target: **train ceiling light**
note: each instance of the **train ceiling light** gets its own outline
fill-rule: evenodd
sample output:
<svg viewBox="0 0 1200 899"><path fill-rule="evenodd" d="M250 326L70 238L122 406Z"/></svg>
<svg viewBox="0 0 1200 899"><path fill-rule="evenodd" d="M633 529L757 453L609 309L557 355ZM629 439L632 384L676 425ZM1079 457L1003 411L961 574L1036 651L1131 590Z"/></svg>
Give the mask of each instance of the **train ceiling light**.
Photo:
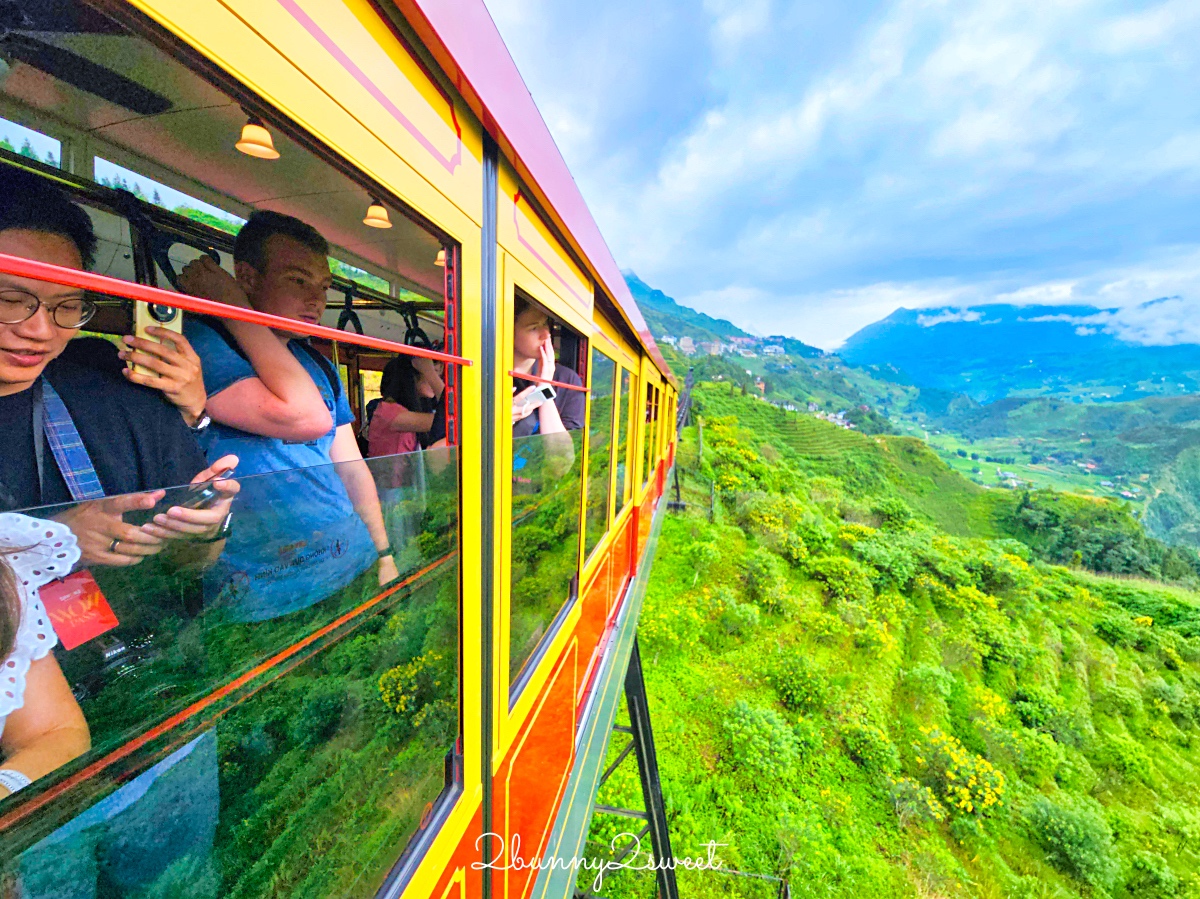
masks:
<svg viewBox="0 0 1200 899"><path fill-rule="evenodd" d="M372 198L363 221L364 224L374 228L385 229L393 227L388 212L378 199Z"/></svg>
<svg viewBox="0 0 1200 899"><path fill-rule="evenodd" d="M236 149L245 154L256 158L272 160L278 159L280 155L274 146L272 136L260 119L255 116L251 115L243 127L240 138L235 145Z"/></svg>

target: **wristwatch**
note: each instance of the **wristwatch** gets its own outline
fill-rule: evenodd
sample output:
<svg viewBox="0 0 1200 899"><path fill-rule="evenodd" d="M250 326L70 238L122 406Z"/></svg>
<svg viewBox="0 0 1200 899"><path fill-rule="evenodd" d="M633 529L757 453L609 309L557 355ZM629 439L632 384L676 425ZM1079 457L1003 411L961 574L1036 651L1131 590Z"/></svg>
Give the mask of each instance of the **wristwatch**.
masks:
<svg viewBox="0 0 1200 899"><path fill-rule="evenodd" d="M188 426L193 433L198 433L208 428L212 421L211 416L203 409L195 424Z"/></svg>

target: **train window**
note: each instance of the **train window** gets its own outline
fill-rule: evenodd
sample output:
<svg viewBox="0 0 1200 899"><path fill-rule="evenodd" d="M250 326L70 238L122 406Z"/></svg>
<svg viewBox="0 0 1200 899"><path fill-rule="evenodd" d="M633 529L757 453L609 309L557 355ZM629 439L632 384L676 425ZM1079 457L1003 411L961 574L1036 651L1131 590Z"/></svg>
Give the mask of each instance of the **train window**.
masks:
<svg viewBox="0 0 1200 899"><path fill-rule="evenodd" d="M55 704L75 733L28 772L33 783L0 799L0 893L20 895L373 896L406 853L440 825L462 782L458 538L460 499L455 402L427 395L430 431L379 457L360 459L344 441L367 361L379 375L391 359L316 340L288 344L326 404L316 440L240 430L231 419L210 423L197 448L189 416L126 383L112 338L132 331L134 302L116 286L112 295L89 293L81 309L96 312L37 383L53 386L73 418L84 407L110 416L78 423L82 445L105 440L91 492L73 474L81 456L45 453L47 477L3 478L0 493L0 545L24 552L0 554L6 564L45 574L30 622L54 624L58 640L51 654L72 689ZM5 37L49 46L38 65L11 58L0 91L4 114L89 138L67 152L68 168L41 182L34 166L0 153L0 170L40 189L52 181L86 211L98 238L94 272L167 288L172 270L211 250L229 272L232 225L181 188L245 212L261 207L305 222L352 271L334 271L332 320L354 311L366 335L403 342L419 309L426 340L456 342L439 324L455 269L435 263L439 248L458 259L450 240L390 198L392 228L382 232L363 224L365 204L381 190L343 162L335 166L276 129L280 158L268 164L242 155L231 147L247 117L242 102L271 111L251 96L230 97L142 38L71 0L22 6L26 24ZM198 386L201 401L267 372L211 327L203 373L226 379L226 387ZM114 75L83 87L69 64L58 79L44 59L85 61ZM240 457L234 477L192 486L225 451ZM403 304L354 272L390 274L409 291ZM35 454L32 431L6 448L4 461ZM168 506L204 517L204 528L184 528ZM455 374L425 366L447 395ZM132 199L92 179L121 178ZM451 440L427 440L440 416ZM42 392L47 415L60 415L56 398ZM305 307L319 308L320 291L306 290ZM186 312L184 326L203 324Z"/></svg>
<svg viewBox="0 0 1200 899"><path fill-rule="evenodd" d="M110 188L128 191L137 198L192 220L201 222L228 233L235 235L246 220L127 168L97 156L94 160L94 176L97 183Z"/></svg>
<svg viewBox="0 0 1200 899"><path fill-rule="evenodd" d="M244 536L239 553L184 539L131 567L106 566L104 548L89 550L82 522L102 511L96 502L37 508L1 516L4 542L28 548L9 563L26 572L59 564L68 572L81 549L83 570L41 587L41 600L59 636L56 658L90 732L90 749L50 772L0 804L7 825L0 876L18 884L17 895L183 895L312 896L372 894L446 786L447 761L458 733L457 449L448 448L357 463L375 483L401 575L392 589L380 592L375 550L352 507L332 517L314 485L363 476L344 465L239 478L231 528ZM163 502L186 502L195 492L185 486L168 492Z"/></svg>
<svg viewBox="0 0 1200 899"><path fill-rule="evenodd" d="M654 473L654 463L657 457L656 450L658 411L658 392L654 384L646 384L646 400L645 423L643 435L643 487L649 483Z"/></svg>
<svg viewBox="0 0 1200 899"><path fill-rule="evenodd" d="M586 401L581 379L572 366L578 357L570 348L580 346L583 339L526 297L518 293L513 322L513 447L509 651L510 703L515 701L540 647L577 593L582 492L582 443Z"/></svg>
<svg viewBox="0 0 1200 899"><path fill-rule="evenodd" d="M607 530L611 503L611 436L613 425L614 387L616 363L593 346L591 354L591 404L589 429L587 507L585 522L584 559L588 558L594 548Z"/></svg>
<svg viewBox="0 0 1200 899"><path fill-rule="evenodd" d="M616 490L615 495L619 510L624 508L627 497L627 462L629 439L629 420L634 398L632 377L630 371L621 368L620 399L618 409L618 424L616 454Z"/></svg>
<svg viewBox="0 0 1200 899"><path fill-rule="evenodd" d="M38 131L15 122L0 117L0 149L56 168L61 166L62 146L60 141Z"/></svg>

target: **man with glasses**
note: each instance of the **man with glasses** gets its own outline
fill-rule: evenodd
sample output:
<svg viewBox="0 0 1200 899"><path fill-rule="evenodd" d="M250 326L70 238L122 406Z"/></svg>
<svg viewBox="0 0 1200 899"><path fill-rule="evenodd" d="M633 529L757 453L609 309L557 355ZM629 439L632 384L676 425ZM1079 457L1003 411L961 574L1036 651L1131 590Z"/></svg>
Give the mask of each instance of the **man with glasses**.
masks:
<svg viewBox="0 0 1200 899"><path fill-rule="evenodd" d="M95 312L95 302L78 289L0 273L0 421L6 445L0 456L0 509L19 509L91 499L57 516L77 535L84 565L129 566L158 553L173 539L219 537L236 484L222 483L222 501L203 511L175 508L140 527L123 521L122 513L151 509L169 487L213 478L233 468L236 458L220 459L210 468L184 418L196 419L194 382L199 376L198 358L181 339L174 350L152 342L129 339L123 355L158 372L162 377L129 374L125 380L57 358ZM50 181L14 168L0 167L0 253L78 269L89 267L97 243L89 216ZM164 394L180 406L180 412L162 400ZM163 394L141 387L137 382L162 389ZM201 550L206 557L218 548Z"/></svg>

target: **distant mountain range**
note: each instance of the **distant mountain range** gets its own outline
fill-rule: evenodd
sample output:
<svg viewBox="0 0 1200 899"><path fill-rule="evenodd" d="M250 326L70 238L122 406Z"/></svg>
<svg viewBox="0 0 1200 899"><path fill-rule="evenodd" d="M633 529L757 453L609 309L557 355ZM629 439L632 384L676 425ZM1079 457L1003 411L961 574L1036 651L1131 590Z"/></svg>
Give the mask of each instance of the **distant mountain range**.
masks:
<svg viewBox="0 0 1200 899"><path fill-rule="evenodd" d="M1158 346L1124 341L1102 324L1116 312L1088 306L1034 306L988 305L969 308L901 309L850 336L838 353L848 364L873 367L903 383L966 394L982 404L1007 397L1052 395L1098 402L1132 400L1147 396L1178 395L1200 392L1200 346L1193 344Z"/></svg>
<svg viewBox="0 0 1200 899"><path fill-rule="evenodd" d="M647 285L634 273L626 272L625 279L655 339L667 334L677 338L690 337L696 342L728 341L735 337L750 338L778 344L790 355L812 358L824 355L822 351L791 337L779 336L764 339L748 333L724 319L718 319L680 304L662 292Z"/></svg>

